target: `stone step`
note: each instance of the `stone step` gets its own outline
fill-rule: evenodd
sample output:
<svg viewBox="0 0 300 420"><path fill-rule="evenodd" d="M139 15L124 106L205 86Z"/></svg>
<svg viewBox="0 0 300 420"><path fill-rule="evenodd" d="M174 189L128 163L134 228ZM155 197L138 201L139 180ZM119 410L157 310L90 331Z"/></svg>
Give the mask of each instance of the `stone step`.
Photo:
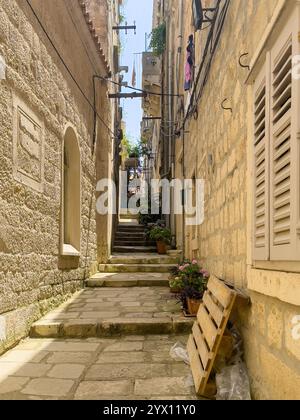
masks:
<svg viewBox="0 0 300 420"><path fill-rule="evenodd" d="M132 253L156 253L157 251L156 247L144 246L114 246L113 248L113 252L116 253L121 253L125 254Z"/></svg>
<svg viewBox="0 0 300 420"><path fill-rule="evenodd" d="M126 233L124 234L116 234L115 236L115 240L118 241L124 241L122 240L129 241L138 241L140 240L144 242L146 239L144 235L129 235Z"/></svg>
<svg viewBox="0 0 300 420"><path fill-rule="evenodd" d="M104 273L134 273L145 272L152 273L150 272L161 273L169 273L171 268L176 264L130 264L99 264L99 272Z"/></svg>
<svg viewBox="0 0 300 420"><path fill-rule="evenodd" d="M150 243L146 241L139 241L135 240L129 241L131 240L126 241L122 240L123 241L117 240L119 241L114 241L114 246L118 247L121 246L140 246L145 247L149 246L154 247L155 245L154 243Z"/></svg>
<svg viewBox="0 0 300 420"><path fill-rule="evenodd" d="M137 230L135 231L127 230L129 231L125 230L117 230L116 233L116 235L128 235L128 237L135 236L142 236L144 237L145 235L145 231L139 230L141 231Z"/></svg>
<svg viewBox="0 0 300 420"><path fill-rule="evenodd" d="M136 232L128 231L129 232L125 231L121 231L117 230L116 235L126 236L131 237L144 237L145 235L145 231L134 231Z"/></svg>
<svg viewBox="0 0 300 420"><path fill-rule="evenodd" d="M172 334L185 334L191 331L194 319L184 318L177 300L169 291L167 287L127 287L123 288L101 288L95 289L87 288L76 294L73 298L32 325L30 335L34 338L79 338L109 337L121 335Z"/></svg>
<svg viewBox="0 0 300 420"><path fill-rule="evenodd" d="M121 238L118 238L118 241L128 242L130 243L131 241L138 242L147 242L147 239L144 237L143 236L135 238L127 237L129 236L125 235ZM148 242L150 242L149 240ZM153 242L152 240L151 242Z"/></svg>
<svg viewBox="0 0 300 420"><path fill-rule="evenodd" d="M124 287L151 287L155 286L162 287L169 287L168 273L133 273L129 274L115 273L98 273L86 281L86 286L92 288L109 287L113 288Z"/></svg>
<svg viewBox="0 0 300 420"><path fill-rule="evenodd" d="M143 226L138 225L134 226L130 226L130 225L123 224L118 226L117 231L126 232L145 232L145 227Z"/></svg>
<svg viewBox="0 0 300 420"><path fill-rule="evenodd" d="M161 255L157 254L158 253L152 254L147 254L133 255L129 254L124 255L120 255L116 254L111 256L108 261L109 264L114 264L133 265L131 264L146 265L152 264L159 265L166 265L164 264L177 265L177 259L173 257Z"/></svg>
<svg viewBox="0 0 300 420"><path fill-rule="evenodd" d="M106 338L117 337L123 335L131 335L135 336L171 334L189 334L192 329L195 319L191 318L174 317L174 319L161 317L153 318L144 318L135 316L134 318L114 318L97 321L96 319L86 320L45 321L41 320L35 323L31 326L30 335L31 338L50 338L54 339L61 338L79 339L94 338Z"/></svg>
<svg viewBox="0 0 300 420"><path fill-rule="evenodd" d="M139 219L139 215L137 214L133 214L133 215L130 213L125 213L120 215L120 220L137 220Z"/></svg>

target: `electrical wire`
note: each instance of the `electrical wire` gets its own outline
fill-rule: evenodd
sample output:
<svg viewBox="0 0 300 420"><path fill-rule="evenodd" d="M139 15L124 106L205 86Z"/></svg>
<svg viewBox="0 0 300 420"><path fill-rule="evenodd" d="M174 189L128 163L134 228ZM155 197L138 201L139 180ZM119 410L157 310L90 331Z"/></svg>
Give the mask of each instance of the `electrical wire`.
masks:
<svg viewBox="0 0 300 420"><path fill-rule="evenodd" d="M133 90L144 93L148 95L156 96L169 97L181 97L185 95L177 94L167 94L151 92L146 90L140 89L134 87L129 85L127 86L123 86L122 84L101 76L98 76L98 78L102 79L120 87L125 87L125 88Z"/></svg>
<svg viewBox="0 0 300 420"><path fill-rule="evenodd" d="M30 2L29 0L26 0L27 3L32 12L40 26L56 53L59 58L72 79L75 84L91 108L96 114L99 119L106 128L113 136L114 138L116 137L116 133L114 133L111 129L105 122L99 114L90 100L84 92L64 60L61 54L55 45L43 24L37 14Z"/></svg>

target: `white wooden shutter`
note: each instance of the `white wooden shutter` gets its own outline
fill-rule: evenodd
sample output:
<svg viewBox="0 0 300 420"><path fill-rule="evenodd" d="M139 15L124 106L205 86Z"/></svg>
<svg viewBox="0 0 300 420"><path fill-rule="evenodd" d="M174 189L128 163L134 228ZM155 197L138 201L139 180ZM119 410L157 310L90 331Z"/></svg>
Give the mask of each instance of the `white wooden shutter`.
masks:
<svg viewBox="0 0 300 420"><path fill-rule="evenodd" d="M260 261L269 259L269 122L269 91L268 86L269 78L268 63L265 63L264 67L256 79L254 87L254 106L253 110L254 114L254 177L253 175L254 185L253 201L254 207L253 230L253 259Z"/></svg>
<svg viewBox="0 0 300 420"><path fill-rule="evenodd" d="M299 98L299 80L293 79L292 74L292 59L295 54L299 54L298 25L298 12L295 12L286 24L271 52L271 148L270 152L271 158L270 176L271 180L270 215L270 226L271 230L270 241L270 260L295 261L300 260L299 236L297 232L297 226L299 219L299 149L298 140Z"/></svg>

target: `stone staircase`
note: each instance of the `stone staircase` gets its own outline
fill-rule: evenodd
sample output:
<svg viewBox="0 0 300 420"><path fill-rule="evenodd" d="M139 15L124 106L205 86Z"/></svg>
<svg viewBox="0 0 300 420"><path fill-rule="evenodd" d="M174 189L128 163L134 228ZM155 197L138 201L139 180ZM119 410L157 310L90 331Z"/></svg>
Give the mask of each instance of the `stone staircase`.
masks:
<svg viewBox="0 0 300 420"><path fill-rule="evenodd" d="M119 224L116 232L114 245L113 250L114 253L140 253L155 252L156 250L155 243L151 242L146 238L145 231L145 227L135 224L131 222L127 222L123 221L123 222Z"/></svg>
<svg viewBox="0 0 300 420"><path fill-rule="evenodd" d="M86 281L86 288L78 293L69 301L34 324L31 329L31 337L70 338L112 337L118 335L171 334L183 334L190 333L194 319L183 318L180 306L169 290L168 280L170 268L178 263L177 258L173 256L161 256L153 252L142 252L136 241L137 233L142 237L143 229L134 222L126 222L119 225L118 232L127 236L131 235L134 239L129 243L127 252L122 248L122 252L114 253L106 264L100 264L98 273Z"/></svg>

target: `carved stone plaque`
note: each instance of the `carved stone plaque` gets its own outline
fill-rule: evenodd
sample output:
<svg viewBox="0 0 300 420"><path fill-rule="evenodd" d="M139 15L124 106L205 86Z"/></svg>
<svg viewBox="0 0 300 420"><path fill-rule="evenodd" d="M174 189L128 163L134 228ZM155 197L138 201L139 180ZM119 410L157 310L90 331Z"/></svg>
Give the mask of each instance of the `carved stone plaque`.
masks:
<svg viewBox="0 0 300 420"><path fill-rule="evenodd" d="M40 192L43 192L44 174L44 129L43 124L39 117L31 110L19 98L15 97L13 107L14 105L14 176L16 180Z"/></svg>

